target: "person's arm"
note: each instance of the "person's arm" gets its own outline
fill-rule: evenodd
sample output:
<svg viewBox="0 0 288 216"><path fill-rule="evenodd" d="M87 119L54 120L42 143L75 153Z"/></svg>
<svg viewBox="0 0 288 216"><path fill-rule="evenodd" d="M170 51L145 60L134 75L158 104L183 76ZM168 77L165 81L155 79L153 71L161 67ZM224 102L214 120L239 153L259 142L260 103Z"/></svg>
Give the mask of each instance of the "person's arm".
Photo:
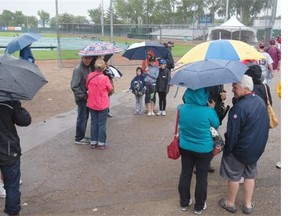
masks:
<svg viewBox="0 0 288 216"><path fill-rule="evenodd" d="M30 114L25 108L21 107L21 102L19 101L14 101L13 104L14 114L13 116L14 122L16 125L24 127L24 126L28 126L30 125L32 120L31 121L31 116Z"/></svg>
<svg viewBox="0 0 288 216"><path fill-rule="evenodd" d="M74 69L72 78L70 84L71 89L73 92L76 100L83 99L86 97L87 97L87 93L82 91L81 84L82 77L81 73L81 69L77 67L77 68Z"/></svg>

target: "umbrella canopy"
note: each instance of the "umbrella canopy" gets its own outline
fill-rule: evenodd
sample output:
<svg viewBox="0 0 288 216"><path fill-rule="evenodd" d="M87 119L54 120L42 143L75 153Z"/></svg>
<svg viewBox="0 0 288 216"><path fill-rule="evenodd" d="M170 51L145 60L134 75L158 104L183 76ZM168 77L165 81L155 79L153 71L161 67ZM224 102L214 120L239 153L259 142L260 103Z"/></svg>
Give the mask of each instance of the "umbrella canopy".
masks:
<svg viewBox="0 0 288 216"><path fill-rule="evenodd" d="M80 50L79 55L84 56L102 56L117 53L121 52L122 50L123 49L116 45L113 44L113 43L98 41L88 45Z"/></svg>
<svg viewBox="0 0 288 216"><path fill-rule="evenodd" d="M19 100L31 100L33 97L39 90L43 85L47 83L45 78L42 74L37 65L33 64L26 60L19 59L9 55L9 54L5 53L5 54L0 55L0 101Z"/></svg>
<svg viewBox="0 0 288 216"><path fill-rule="evenodd" d="M163 58L167 56L168 52L167 48L162 44L158 42L150 41L143 41L145 42L135 43L131 44L122 56L127 58L130 60L143 60L147 58L147 51L149 50L153 50L154 53L156 58L158 57Z"/></svg>
<svg viewBox="0 0 288 216"><path fill-rule="evenodd" d="M239 60L252 59L259 60L265 58L262 54L258 52L255 48L248 44L244 42L236 40L212 40L214 41L205 42L198 45L194 47L183 56L176 64L185 64L197 61L204 60L212 59L235 60Z"/></svg>
<svg viewBox="0 0 288 216"><path fill-rule="evenodd" d="M247 66L238 61L226 60L203 60L205 61L200 61L187 64L174 75L168 84L184 86L193 90L205 87L213 86L228 83L232 83L241 81L243 74L248 70Z"/></svg>
<svg viewBox="0 0 288 216"><path fill-rule="evenodd" d="M17 51L22 49L36 41L37 41L42 37L39 34L35 33L24 33L26 34L22 34L18 37L11 40L7 45L5 52L9 54L11 54Z"/></svg>

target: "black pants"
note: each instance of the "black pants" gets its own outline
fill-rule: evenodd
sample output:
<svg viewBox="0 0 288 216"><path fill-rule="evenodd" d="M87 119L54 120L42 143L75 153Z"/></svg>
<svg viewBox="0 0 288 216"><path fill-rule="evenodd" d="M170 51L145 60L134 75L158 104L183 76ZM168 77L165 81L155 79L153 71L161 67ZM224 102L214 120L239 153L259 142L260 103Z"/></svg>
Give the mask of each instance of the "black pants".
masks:
<svg viewBox="0 0 288 216"><path fill-rule="evenodd" d="M194 194L195 200L194 210L200 211L204 208L204 204L207 198L207 192L208 180L207 182L208 174L209 164L213 156L212 152L206 153L198 153L181 149L181 162L182 168L179 182L178 189L180 196L180 206L183 207L189 206L188 205L191 197L190 190L194 166L196 166L197 173L196 176L196 185Z"/></svg>
<svg viewBox="0 0 288 216"><path fill-rule="evenodd" d="M158 92L159 100L159 110L161 111L165 111L166 107L166 94L167 96L166 92Z"/></svg>

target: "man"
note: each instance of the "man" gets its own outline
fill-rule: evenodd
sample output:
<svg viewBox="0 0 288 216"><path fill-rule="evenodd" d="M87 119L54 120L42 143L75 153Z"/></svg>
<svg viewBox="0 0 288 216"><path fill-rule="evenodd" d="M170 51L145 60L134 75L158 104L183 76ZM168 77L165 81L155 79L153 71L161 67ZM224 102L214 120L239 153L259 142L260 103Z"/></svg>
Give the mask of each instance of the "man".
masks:
<svg viewBox="0 0 288 216"><path fill-rule="evenodd" d="M264 51L264 47L265 48L263 43L259 43L258 48L259 48L259 52L266 58L259 60L259 66L261 67L262 71L262 79L264 84L266 84L270 85L271 81L273 77L273 67L272 65L273 61L271 57L268 53Z"/></svg>
<svg viewBox="0 0 288 216"><path fill-rule="evenodd" d="M172 68L173 70L175 66L174 63L174 61L171 50L172 50L172 47L174 47L174 42L170 41L166 42L168 43L164 43L164 46L167 48L168 52L165 58L164 58L166 61L166 68L168 68L171 73Z"/></svg>
<svg viewBox="0 0 288 216"><path fill-rule="evenodd" d="M6 101L4 102L0 102L0 165L1 171L3 178L4 188L6 191L6 195L4 212L9 215L18 215L21 209L20 202L21 197L20 186L20 178L21 174L20 169L20 161L21 153L20 140L15 125L22 126L27 126L31 124L31 117L28 111L22 107L20 101Z"/></svg>
<svg viewBox="0 0 288 216"><path fill-rule="evenodd" d="M219 205L226 210L234 214L237 210L235 203L236 196L239 188L239 181L242 175L244 177L243 192L244 201L242 211L244 214L248 214L252 213L254 206L252 199L257 171L257 162L264 151L268 137L269 127L269 119L265 102L257 95L253 91L253 83L252 78L247 75L244 75L240 83L233 83L232 90L236 99L228 115L227 130L225 134L225 143L220 170L220 175L224 178L228 180L228 190L227 197L219 200Z"/></svg>
<svg viewBox="0 0 288 216"><path fill-rule="evenodd" d="M281 58L281 53L280 49L276 47L276 41L275 39L271 39L270 41L270 45L269 47L265 49L265 53L266 51L271 57L273 61L272 65L273 67L273 73L274 73L280 70Z"/></svg>
<svg viewBox="0 0 288 216"><path fill-rule="evenodd" d="M87 76L92 70L93 65L91 65L92 59L92 57L88 56L83 57L82 55L80 64L76 66L75 70L74 68L72 79L70 85L73 92L74 93L75 101L78 107L77 115L76 130L75 140L75 144L90 144L90 140L87 138L85 138L87 123L89 115L89 110L87 106L87 91L85 85Z"/></svg>

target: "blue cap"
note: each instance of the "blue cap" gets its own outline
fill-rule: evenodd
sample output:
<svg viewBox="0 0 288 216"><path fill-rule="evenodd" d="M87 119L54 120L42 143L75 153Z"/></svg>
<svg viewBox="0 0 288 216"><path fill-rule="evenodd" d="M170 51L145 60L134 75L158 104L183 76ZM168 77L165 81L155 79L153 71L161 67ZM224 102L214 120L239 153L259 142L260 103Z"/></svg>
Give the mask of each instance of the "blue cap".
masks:
<svg viewBox="0 0 288 216"><path fill-rule="evenodd" d="M162 59L159 61L159 64L166 64L166 60Z"/></svg>

